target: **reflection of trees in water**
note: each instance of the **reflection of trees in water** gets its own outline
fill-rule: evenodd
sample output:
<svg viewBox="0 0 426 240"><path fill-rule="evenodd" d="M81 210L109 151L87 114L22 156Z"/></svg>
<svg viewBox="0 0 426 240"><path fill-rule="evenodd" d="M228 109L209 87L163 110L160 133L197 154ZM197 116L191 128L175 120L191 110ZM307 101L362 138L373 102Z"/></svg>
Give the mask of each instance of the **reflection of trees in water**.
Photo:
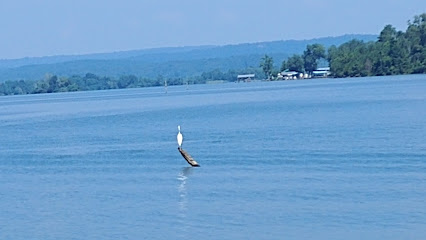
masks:
<svg viewBox="0 0 426 240"><path fill-rule="evenodd" d="M189 227L186 217L187 218L188 201L187 198L186 179L187 181L189 174L190 176L194 168L190 167L186 167L182 169L182 170L179 174L177 179L181 182L180 183L178 187L179 199L179 219L181 222L182 226L181 231L182 229L182 235L186 235L184 234L189 231L187 230Z"/></svg>

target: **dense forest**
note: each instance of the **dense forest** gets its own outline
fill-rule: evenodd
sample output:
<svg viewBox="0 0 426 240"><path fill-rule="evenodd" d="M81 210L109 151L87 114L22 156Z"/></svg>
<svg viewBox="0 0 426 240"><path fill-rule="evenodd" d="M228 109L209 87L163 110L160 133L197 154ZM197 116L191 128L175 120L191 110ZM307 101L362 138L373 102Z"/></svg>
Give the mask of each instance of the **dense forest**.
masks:
<svg viewBox="0 0 426 240"><path fill-rule="evenodd" d="M95 90L131 88L168 85L194 84L205 83L211 80L235 81L238 74L255 73L257 78L274 80L280 71L296 71L310 74L320 65L325 63L330 66L332 77L345 77L376 76L402 74L426 73L426 13L414 17L413 22L409 21L406 31L398 31L391 25L386 25L376 41L365 41L354 39L337 46L333 45L327 47L319 43L308 44L302 54L294 54L286 58L279 67L275 66L273 56L264 55L261 59L259 55L255 55L259 64L255 66L248 66L226 70L222 68L201 72L197 75L187 75L176 72L166 76L159 74L155 76L138 76L134 74L123 74L119 76L102 76L92 73L68 76L60 76L56 74L46 74L42 80L23 80L15 81L11 80L0 83L0 95L11 95ZM200 66L209 59L198 60L194 59ZM153 61L154 65L168 64Z"/></svg>
<svg viewBox="0 0 426 240"><path fill-rule="evenodd" d="M258 75L262 75L263 73L260 68L239 70L241 71L230 70L226 72L215 70L203 73L199 76L183 78L166 78L160 75L155 78L138 77L134 75L124 75L118 78L108 77L103 77L90 73L88 73L83 76L76 75L69 77L59 77L56 75L47 74L42 80L32 81L31 80L9 81L0 84L0 95L9 95L32 94L44 93L65 92L80 91L101 90L116 89L131 88L148 87L169 85L198 84L203 84L211 80L235 81L238 74L246 73L247 71L252 72Z"/></svg>
<svg viewBox="0 0 426 240"><path fill-rule="evenodd" d="M335 77L362 76L377 76L388 75L405 74L426 73L426 13L419 16L415 16L413 22L408 22L408 26L406 32L398 31L391 25L386 25L379 35L378 41L374 42L365 43L355 40L345 43L338 47L333 46L328 49L328 54L327 58L332 72Z"/></svg>
<svg viewBox="0 0 426 240"><path fill-rule="evenodd" d="M294 71L312 73L316 68L320 60L325 58L328 62L332 76L340 78L345 77L376 76L404 74L409 74L426 73L426 13L415 16L413 22L409 21L406 32L396 30L392 25L386 25L375 42L365 42L355 39L347 42L339 46L330 46L326 52L324 46L317 44L308 45L302 55L295 54L282 63L281 71L286 69Z"/></svg>

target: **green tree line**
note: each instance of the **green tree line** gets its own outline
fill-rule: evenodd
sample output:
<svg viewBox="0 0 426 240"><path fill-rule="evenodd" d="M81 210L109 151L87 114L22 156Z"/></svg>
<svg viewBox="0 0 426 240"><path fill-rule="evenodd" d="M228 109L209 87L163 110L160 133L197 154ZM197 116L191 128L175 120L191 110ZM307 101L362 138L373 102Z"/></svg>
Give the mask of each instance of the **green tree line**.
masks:
<svg viewBox="0 0 426 240"><path fill-rule="evenodd" d="M31 94L48 93L82 91L99 90L118 89L163 86L166 84L169 86L173 85L194 84L203 84L211 80L216 80L235 81L238 74L242 74L248 72L254 72L260 76L263 74L260 69L252 69L248 68L243 70L230 70L227 72L216 70L205 72L198 76L183 78L167 78L160 75L155 78L150 78L138 77L134 75L124 75L118 78L104 77L89 73L83 76L76 75L69 77L61 77L56 75L48 74L42 80L34 81L25 80L15 81L7 81L3 83L0 83L0 95L10 95Z"/></svg>
<svg viewBox="0 0 426 240"><path fill-rule="evenodd" d="M328 61L332 76L339 77L379 76L388 75L426 73L426 12L418 16L415 16L413 21L408 21L408 26L405 32L396 30L392 25L386 25L381 32L376 42L365 42L357 40L352 40L339 46L332 46L328 48L327 53L323 45L319 44L308 45L302 55L294 54L286 60L282 62L280 71L288 70L311 74L317 68L320 61L324 59ZM275 70L264 68L267 64L266 60L273 63L273 59L266 55L260 62L260 66L263 67L267 75Z"/></svg>
<svg viewBox="0 0 426 240"><path fill-rule="evenodd" d="M335 77L370 76L379 76L386 75L407 74L426 73L426 13L419 16L415 16L413 22L408 22L408 26L406 32L398 31L391 25L386 25L379 35L378 41L366 43L355 40L345 43L338 47L333 46L328 49L328 59L332 73Z"/></svg>
<svg viewBox="0 0 426 240"><path fill-rule="evenodd" d="M326 58L326 54L324 45L319 44L314 44L310 45L307 45L306 49L303 53L303 55L294 54L286 60L283 61L281 65L280 71L285 71L285 70L301 72L306 72L311 74L313 71L317 69L320 60Z"/></svg>
<svg viewBox="0 0 426 240"><path fill-rule="evenodd" d="M385 75L406 74L426 73L426 12L418 16L415 16L413 22L409 21L406 31L398 31L391 25L386 25L381 32L376 42L365 42L357 40L352 40L339 46L331 46L326 50L322 44L308 44L303 54L296 54L283 61L279 69L275 69L273 58L267 55L262 58L258 68L249 67L244 69L223 71L217 69L194 76L181 78L165 77L160 75L154 78L139 77L134 75L124 75L119 78L96 75L88 72L85 76L75 75L70 77L53 75L47 75L41 80L33 80L7 81L0 84L0 95L13 95L81 91L163 86L167 81L167 85L200 84L213 80L235 81L238 74L255 73L257 78L272 79L281 71L287 70L308 73L312 73L318 66L321 61L328 61L332 76L340 77L377 76Z"/></svg>

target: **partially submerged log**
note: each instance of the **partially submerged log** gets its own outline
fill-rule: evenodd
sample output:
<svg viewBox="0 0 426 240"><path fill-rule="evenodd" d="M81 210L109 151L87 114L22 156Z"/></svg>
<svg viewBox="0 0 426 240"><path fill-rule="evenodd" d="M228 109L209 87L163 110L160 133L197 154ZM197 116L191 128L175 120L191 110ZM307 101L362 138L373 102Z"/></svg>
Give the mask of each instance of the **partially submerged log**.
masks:
<svg viewBox="0 0 426 240"><path fill-rule="evenodd" d="M200 166L192 157L189 153L184 150L180 147L178 147L178 149L181 154L184 158L190 165L194 167L198 167Z"/></svg>

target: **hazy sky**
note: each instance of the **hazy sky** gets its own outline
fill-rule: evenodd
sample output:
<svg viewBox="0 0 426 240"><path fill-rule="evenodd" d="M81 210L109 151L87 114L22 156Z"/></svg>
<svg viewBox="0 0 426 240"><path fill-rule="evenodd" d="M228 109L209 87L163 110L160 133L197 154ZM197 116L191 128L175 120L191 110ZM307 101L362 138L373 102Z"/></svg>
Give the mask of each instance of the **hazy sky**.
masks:
<svg viewBox="0 0 426 240"><path fill-rule="evenodd" d="M399 30L405 30L408 22L413 16L426 12L426 0L254 0L151 0L0 0L0 59L69 54L97 53L171 46L218 45L277 40L304 39L358 33L378 34L386 24L391 24Z"/></svg>

